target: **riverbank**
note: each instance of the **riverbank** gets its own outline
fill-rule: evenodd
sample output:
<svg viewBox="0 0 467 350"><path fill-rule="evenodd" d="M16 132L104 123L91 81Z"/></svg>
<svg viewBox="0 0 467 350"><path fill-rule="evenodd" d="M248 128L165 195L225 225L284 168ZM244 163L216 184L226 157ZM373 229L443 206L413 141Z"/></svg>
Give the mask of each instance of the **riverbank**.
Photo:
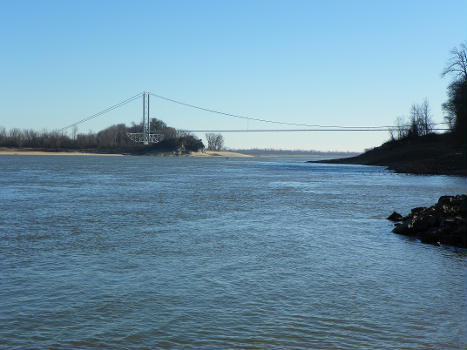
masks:
<svg viewBox="0 0 467 350"><path fill-rule="evenodd" d="M55 151L51 150L50 151L33 149L31 148L0 148L0 155L26 155L41 156L45 155L50 156L123 156L123 154L117 153L102 153L86 151L64 150Z"/></svg>
<svg viewBox="0 0 467 350"><path fill-rule="evenodd" d="M206 151L190 152L156 152L152 151L144 153L136 154L134 155L140 155L160 157L191 157L200 158L215 157L219 157L230 158L228 157L236 158L236 157L240 158L244 158L253 157L249 155L236 152L226 151L214 151L204 150Z"/></svg>
<svg viewBox="0 0 467 350"><path fill-rule="evenodd" d="M205 151L201 152L192 152L187 156L194 157L233 157L250 158L254 156L246 154L230 151Z"/></svg>
<svg viewBox="0 0 467 350"><path fill-rule="evenodd" d="M432 175L444 175L467 176L467 171L465 145L459 145L454 143L450 134L432 134L426 136L415 138L388 142L355 157L332 159L308 162L313 163L356 164L385 166L389 169L399 173L421 174Z"/></svg>
<svg viewBox="0 0 467 350"><path fill-rule="evenodd" d="M69 150L41 150L30 148L0 148L0 155L18 155L41 156L111 156L138 155L158 156L165 157L238 157L252 157L252 156L236 152L224 151L212 151L194 152L186 153L162 152L146 154L116 153L92 151L88 150L83 151Z"/></svg>

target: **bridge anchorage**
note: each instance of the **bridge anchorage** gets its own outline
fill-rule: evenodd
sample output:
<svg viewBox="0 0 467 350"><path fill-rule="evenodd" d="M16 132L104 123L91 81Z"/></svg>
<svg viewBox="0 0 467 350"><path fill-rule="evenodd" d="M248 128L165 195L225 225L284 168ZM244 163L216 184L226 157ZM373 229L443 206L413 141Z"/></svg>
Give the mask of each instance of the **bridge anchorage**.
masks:
<svg viewBox="0 0 467 350"><path fill-rule="evenodd" d="M132 141L136 143L142 143L146 145L160 142L163 136L160 134L151 133L150 122L150 92L143 92L142 97L143 95L143 114L142 133L127 133L127 137Z"/></svg>

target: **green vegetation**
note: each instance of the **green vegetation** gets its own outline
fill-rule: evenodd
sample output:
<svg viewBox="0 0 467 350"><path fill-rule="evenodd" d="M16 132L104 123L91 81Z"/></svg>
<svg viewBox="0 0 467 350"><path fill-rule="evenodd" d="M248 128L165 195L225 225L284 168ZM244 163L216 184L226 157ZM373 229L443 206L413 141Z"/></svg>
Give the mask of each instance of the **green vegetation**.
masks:
<svg viewBox="0 0 467 350"><path fill-rule="evenodd" d="M133 124L128 127L123 124L114 125L107 128L96 133L79 134L73 129L71 137L62 132L56 131L43 131L12 129L8 131L4 128L0 128L0 147L23 148L28 148L53 151L64 150L70 150L91 151L103 153L121 153L142 154L164 152L179 153L194 152L205 149L202 141L186 132L177 130L168 126L162 121L153 118L151 121L151 128L150 132L160 134L161 141L158 143L145 145L131 141L127 134L141 132L142 128L142 124Z"/></svg>

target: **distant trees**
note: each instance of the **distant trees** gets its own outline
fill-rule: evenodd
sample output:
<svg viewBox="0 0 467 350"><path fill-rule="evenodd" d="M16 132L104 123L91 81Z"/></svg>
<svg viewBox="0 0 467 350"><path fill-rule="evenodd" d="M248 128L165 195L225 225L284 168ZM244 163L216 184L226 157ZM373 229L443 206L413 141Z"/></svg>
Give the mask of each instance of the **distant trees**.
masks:
<svg viewBox="0 0 467 350"><path fill-rule="evenodd" d="M202 141L189 133L169 127L163 122L156 119L152 119L151 126L151 133L161 134L162 138L162 143L145 146L141 144L134 143L128 138L127 133L132 132L141 132L142 128L142 124L139 125L133 124L129 127L123 124L114 125L95 133L90 132L86 134L77 133L77 129L71 129L71 138L65 133L61 131L43 131L39 132L28 129L23 130L15 128L7 131L4 127L0 127L0 146L7 147L41 148L44 149L97 149L109 151L144 151L145 149L181 152L197 151L204 148Z"/></svg>
<svg viewBox="0 0 467 350"><path fill-rule="evenodd" d="M442 105L444 111L446 112L445 119L455 136L458 143L466 143L466 112L467 106L466 102L467 94L467 51L466 44L462 43L459 48L454 48L451 52L451 56L446 67L442 73L442 77L453 76L453 80L448 87L448 101Z"/></svg>
<svg viewBox="0 0 467 350"><path fill-rule="evenodd" d="M75 126L73 126L71 132L71 136L72 140L76 140L76 137L78 133L78 128L75 124Z"/></svg>
<svg viewBox="0 0 467 350"><path fill-rule="evenodd" d="M396 140L406 138L408 135L408 131L409 129L407 124L403 117L398 117L396 120L396 124L395 128L391 129L390 128L391 139Z"/></svg>
<svg viewBox="0 0 467 350"><path fill-rule="evenodd" d="M430 134L433 130L433 122L430 107L427 99L425 98L421 104L412 104L411 108L408 123L401 117L396 118L396 126L390 130L391 139L395 140L399 140L412 137L422 136Z"/></svg>
<svg viewBox="0 0 467 350"><path fill-rule="evenodd" d="M410 119L409 136L422 136L427 135L432 132L433 127L433 123L430 109L429 104L426 98L420 105L412 104L410 112Z"/></svg>
<svg viewBox="0 0 467 350"><path fill-rule="evenodd" d="M127 127L123 124L117 124L119 125L114 125L103 130L97 133L97 144L98 148L120 148L128 146L130 142L127 136Z"/></svg>
<svg viewBox="0 0 467 350"><path fill-rule="evenodd" d="M162 121L155 118L152 118L150 124L150 132L153 133L157 134L161 134L162 138L165 139L173 139L182 136L180 131L179 131L174 128L167 126L165 122ZM138 127L140 131L142 127L141 123Z"/></svg>
<svg viewBox="0 0 467 350"><path fill-rule="evenodd" d="M4 128L0 128L0 146L7 147L17 147L40 148L75 148L74 143L68 136L58 131L43 131L39 132L34 130L28 129L20 130L22 129L14 128L8 131Z"/></svg>
<svg viewBox="0 0 467 350"><path fill-rule="evenodd" d="M97 135L91 132L87 133L89 134L77 134L76 139L76 145L78 149L97 148L98 146Z"/></svg>
<svg viewBox="0 0 467 350"><path fill-rule="evenodd" d="M207 133L205 135L208 145L208 150L218 151L223 149L224 147L224 139L222 135L223 134Z"/></svg>
<svg viewBox="0 0 467 350"><path fill-rule="evenodd" d="M186 151L193 152L204 150L205 147L202 141L192 135L187 134L179 138L181 145L183 145L183 149Z"/></svg>

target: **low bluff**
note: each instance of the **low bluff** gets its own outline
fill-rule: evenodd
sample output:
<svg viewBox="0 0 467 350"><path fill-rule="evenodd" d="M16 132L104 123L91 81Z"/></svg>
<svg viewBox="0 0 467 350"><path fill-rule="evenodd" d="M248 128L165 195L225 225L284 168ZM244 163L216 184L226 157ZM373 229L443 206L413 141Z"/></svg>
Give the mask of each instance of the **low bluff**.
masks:
<svg viewBox="0 0 467 350"><path fill-rule="evenodd" d="M395 233L419 238L423 242L438 245L444 244L458 247L467 248L467 242L465 216L466 212L466 194L453 196L442 196L434 206L428 207L420 207L412 209L410 214L404 217L397 212L393 212L387 219L396 222L393 231Z"/></svg>

